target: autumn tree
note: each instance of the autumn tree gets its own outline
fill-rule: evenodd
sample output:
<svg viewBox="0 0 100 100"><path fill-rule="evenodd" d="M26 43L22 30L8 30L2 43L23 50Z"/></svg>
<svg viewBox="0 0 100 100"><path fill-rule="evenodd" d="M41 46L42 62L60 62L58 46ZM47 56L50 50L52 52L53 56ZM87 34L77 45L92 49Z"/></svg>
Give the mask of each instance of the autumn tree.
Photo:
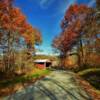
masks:
<svg viewBox="0 0 100 100"><path fill-rule="evenodd" d="M54 39L53 43L53 47L54 47L60 51L60 55L64 58L66 58L68 51L70 51L73 47L74 46L78 43L80 43L81 47L80 45L81 51L81 57L84 58L83 48L81 38L86 31L87 30L85 26L86 26L87 23L88 25L87 20L88 19L90 19L88 18L92 19L91 15L92 16L94 15L94 11L93 9L88 7L84 5L80 5L74 4L75 5L71 5L66 12L63 20L61 25L62 31L60 35ZM63 66L66 66L64 62Z"/></svg>
<svg viewBox="0 0 100 100"><path fill-rule="evenodd" d="M20 45L22 46L20 42L22 41L22 37L23 38L27 48L28 48L29 51L31 49L33 52L34 50L34 45L41 42L41 35L39 31L37 29L32 27L31 25L27 23L26 18L22 13L19 8L14 7L12 3L12 0L1 0L0 3L0 44L4 53L3 55L6 56L5 59L6 57L5 61L6 59L5 69L8 70L8 69L13 70L15 62L14 61L14 50L19 50L18 49L18 48L16 49L16 47Z"/></svg>
<svg viewBox="0 0 100 100"><path fill-rule="evenodd" d="M85 64L90 64L90 65L95 66L97 65L97 60L96 59L92 60L94 57L94 55L97 56L100 56L100 28L99 30L100 26L100 17L99 8L98 4L99 6L99 1L97 0L96 8L94 8L94 11L91 17L89 16L86 21L87 21L87 22L84 28L84 33L86 33L82 36L82 40L84 41L85 57ZM100 57L96 57L98 58ZM91 64L89 63L91 62ZM92 64L93 63L95 64Z"/></svg>

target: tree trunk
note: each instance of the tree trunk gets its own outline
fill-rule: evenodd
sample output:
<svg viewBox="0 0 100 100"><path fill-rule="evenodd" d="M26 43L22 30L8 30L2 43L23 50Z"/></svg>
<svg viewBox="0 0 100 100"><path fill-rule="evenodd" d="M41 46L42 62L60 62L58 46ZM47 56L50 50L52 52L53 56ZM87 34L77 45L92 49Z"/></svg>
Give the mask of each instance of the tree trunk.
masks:
<svg viewBox="0 0 100 100"><path fill-rule="evenodd" d="M79 43L78 52L79 53L78 56L79 61L78 59L78 64L79 66L83 66L85 63L85 59L84 55L83 44L82 39L80 39Z"/></svg>
<svg viewBox="0 0 100 100"><path fill-rule="evenodd" d="M14 39L14 35L10 30L8 33L8 44L7 57L6 55L7 59L7 64L6 69L7 67L6 71L9 71L7 72L12 71L13 71L14 66L15 66L14 56L13 45Z"/></svg>

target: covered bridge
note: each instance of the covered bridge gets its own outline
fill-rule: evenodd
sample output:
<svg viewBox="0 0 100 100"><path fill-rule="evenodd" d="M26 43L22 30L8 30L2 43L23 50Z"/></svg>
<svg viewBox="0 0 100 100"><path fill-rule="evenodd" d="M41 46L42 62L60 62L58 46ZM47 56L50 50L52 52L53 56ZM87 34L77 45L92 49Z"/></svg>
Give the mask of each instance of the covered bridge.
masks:
<svg viewBox="0 0 100 100"><path fill-rule="evenodd" d="M52 62L48 59L38 59L34 61L35 66L37 66L39 68L46 68L51 66Z"/></svg>

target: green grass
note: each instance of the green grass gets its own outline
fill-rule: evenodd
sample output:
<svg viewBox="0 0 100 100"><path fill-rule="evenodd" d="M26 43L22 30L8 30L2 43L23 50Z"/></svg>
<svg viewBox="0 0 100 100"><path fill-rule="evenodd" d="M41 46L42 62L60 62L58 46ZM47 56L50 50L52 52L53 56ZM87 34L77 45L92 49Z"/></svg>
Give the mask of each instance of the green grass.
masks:
<svg viewBox="0 0 100 100"><path fill-rule="evenodd" d="M0 81L0 86L1 88L9 86L14 84L27 82L33 79L37 79L50 73L50 71L48 70L41 70L39 71L38 71L30 75L25 75L27 76L23 75L25 76L15 77L15 78L10 80Z"/></svg>
<svg viewBox="0 0 100 100"><path fill-rule="evenodd" d="M99 71L100 73L100 68L88 68L90 69L86 69L82 71L79 71L77 74L81 76L82 76L91 72L98 72Z"/></svg>

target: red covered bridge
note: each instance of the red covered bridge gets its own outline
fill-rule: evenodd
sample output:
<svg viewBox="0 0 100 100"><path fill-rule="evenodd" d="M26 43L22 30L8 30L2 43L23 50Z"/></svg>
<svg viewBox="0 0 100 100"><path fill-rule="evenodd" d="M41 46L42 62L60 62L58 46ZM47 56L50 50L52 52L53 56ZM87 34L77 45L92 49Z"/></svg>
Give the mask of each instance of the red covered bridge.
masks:
<svg viewBox="0 0 100 100"><path fill-rule="evenodd" d="M50 67L52 63L49 59L38 59L34 61L35 65L36 66L41 69L44 69Z"/></svg>

